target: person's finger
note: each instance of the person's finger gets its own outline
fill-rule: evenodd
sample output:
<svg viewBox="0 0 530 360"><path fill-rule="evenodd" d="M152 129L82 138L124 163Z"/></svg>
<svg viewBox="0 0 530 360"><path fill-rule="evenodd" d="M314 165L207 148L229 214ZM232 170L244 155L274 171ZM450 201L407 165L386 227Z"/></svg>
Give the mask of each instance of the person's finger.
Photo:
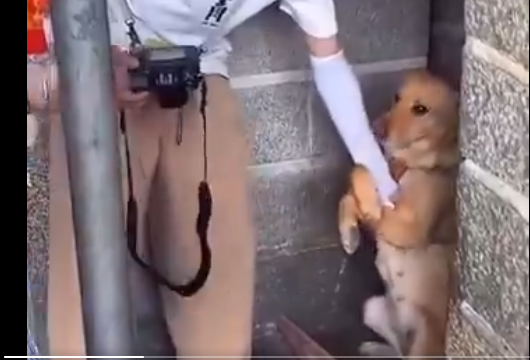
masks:
<svg viewBox="0 0 530 360"><path fill-rule="evenodd" d="M138 59L132 56L122 49L116 46L112 46L111 49L112 59L114 66L119 67L124 67L128 69L132 69L138 67L139 65Z"/></svg>
<svg viewBox="0 0 530 360"><path fill-rule="evenodd" d="M147 99L148 95L149 95L148 92L144 92L136 93L128 91L127 91L120 94L120 101L124 102L129 103L139 102L144 100Z"/></svg>

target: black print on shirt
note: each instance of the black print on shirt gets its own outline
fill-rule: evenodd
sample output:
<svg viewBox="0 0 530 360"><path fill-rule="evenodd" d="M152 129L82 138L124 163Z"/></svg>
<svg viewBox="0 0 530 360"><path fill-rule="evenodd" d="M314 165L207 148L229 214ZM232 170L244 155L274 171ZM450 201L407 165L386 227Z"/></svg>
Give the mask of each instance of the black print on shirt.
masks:
<svg viewBox="0 0 530 360"><path fill-rule="evenodd" d="M212 27L218 27L224 17L228 11L228 7L230 0L217 0L214 5L211 6L203 21L203 25L206 25Z"/></svg>

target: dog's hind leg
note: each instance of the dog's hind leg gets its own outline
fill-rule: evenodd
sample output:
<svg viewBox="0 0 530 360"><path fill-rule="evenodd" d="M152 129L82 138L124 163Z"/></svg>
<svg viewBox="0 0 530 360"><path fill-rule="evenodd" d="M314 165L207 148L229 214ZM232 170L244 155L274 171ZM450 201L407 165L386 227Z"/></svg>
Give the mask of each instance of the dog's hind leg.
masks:
<svg viewBox="0 0 530 360"><path fill-rule="evenodd" d="M400 339L400 334L395 330L400 327L397 321L397 316L395 307L389 302L390 300L384 296L369 298L364 307L364 323L376 333L385 339L389 345L380 343L368 342L362 344L359 350L363 355L372 356L402 356L402 343Z"/></svg>

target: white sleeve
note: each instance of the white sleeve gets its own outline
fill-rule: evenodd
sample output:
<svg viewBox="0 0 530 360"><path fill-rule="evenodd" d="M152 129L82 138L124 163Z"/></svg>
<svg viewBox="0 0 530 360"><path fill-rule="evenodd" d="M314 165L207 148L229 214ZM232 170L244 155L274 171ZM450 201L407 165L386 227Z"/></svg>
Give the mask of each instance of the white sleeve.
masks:
<svg viewBox="0 0 530 360"><path fill-rule="evenodd" d="M282 0L280 6L281 10L290 15L298 24L305 33L316 38L326 38L331 37L337 34L338 28L336 19L335 8L333 0Z"/></svg>
<svg viewBox="0 0 530 360"><path fill-rule="evenodd" d="M327 108L333 122L345 145L354 161L367 167L374 178L382 200L388 204L397 189L397 185L391 175L389 166L370 127L369 120L364 105L363 97L359 81L342 52L326 58L310 57L314 73L315 84Z"/></svg>

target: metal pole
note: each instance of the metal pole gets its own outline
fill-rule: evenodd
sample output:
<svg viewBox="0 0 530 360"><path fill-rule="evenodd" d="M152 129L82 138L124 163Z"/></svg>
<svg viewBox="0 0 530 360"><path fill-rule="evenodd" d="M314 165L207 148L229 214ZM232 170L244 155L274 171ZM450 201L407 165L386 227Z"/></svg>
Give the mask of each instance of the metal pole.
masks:
<svg viewBox="0 0 530 360"><path fill-rule="evenodd" d="M82 301L87 356L131 356L133 352L128 286L126 242L124 232L117 122L113 99L109 28L107 16L107 0L52 0L51 5L51 15L59 73L61 92L61 106L67 152Z"/></svg>

